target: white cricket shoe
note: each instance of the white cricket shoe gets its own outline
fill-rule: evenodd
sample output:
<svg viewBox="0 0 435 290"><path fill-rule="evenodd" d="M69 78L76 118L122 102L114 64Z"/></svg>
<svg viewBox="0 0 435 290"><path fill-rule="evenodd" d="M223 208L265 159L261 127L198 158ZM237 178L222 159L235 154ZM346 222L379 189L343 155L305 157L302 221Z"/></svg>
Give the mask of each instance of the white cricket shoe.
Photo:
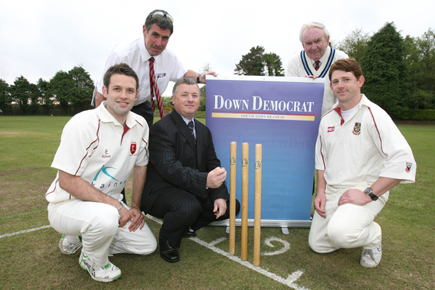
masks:
<svg viewBox="0 0 435 290"><path fill-rule="evenodd" d="M75 237L75 242L71 243L69 241L67 237L69 236L65 235L62 235L59 242L59 246L60 250L63 254L70 255L71 255L77 252L78 249L82 246L81 237Z"/></svg>
<svg viewBox="0 0 435 290"><path fill-rule="evenodd" d="M362 254L360 262L361 266L368 268L374 268L378 266L381 260L382 256L382 247L380 243L375 249L365 249L363 248Z"/></svg>
<svg viewBox="0 0 435 290"><path fill-rule="evenodd" d="M94 280L102 282L111 282L117 280L121 275L121 270L116 266L110 262L106 265L102 267L97 266L94 262L89 259L87 255L84 254L82 249L79 261L80 266L87 271Z"/></svg>

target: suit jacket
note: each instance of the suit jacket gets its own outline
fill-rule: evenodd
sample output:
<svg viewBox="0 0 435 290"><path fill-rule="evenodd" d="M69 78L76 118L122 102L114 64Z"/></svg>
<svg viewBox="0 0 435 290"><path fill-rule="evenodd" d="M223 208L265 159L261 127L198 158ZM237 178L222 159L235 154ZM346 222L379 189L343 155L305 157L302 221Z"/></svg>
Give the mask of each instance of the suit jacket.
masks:
<svg viewBox="0 0 435 290"><path fill-rule="evenodd" d="M188 127L178 112L174 111L173 112L154 124L150 129L149 146L149 161L146 181L142 198L142 210L148 213L158 195L166 188L175 187L188 192L200 199L205 199L210 197L214 200L220 198L229 199L228 189L224 183L217 189L207 189L206 184L208 172L220 166L220 161L216 155L210 130L203 124L195 120L196 139L196 143Z"/></svg>

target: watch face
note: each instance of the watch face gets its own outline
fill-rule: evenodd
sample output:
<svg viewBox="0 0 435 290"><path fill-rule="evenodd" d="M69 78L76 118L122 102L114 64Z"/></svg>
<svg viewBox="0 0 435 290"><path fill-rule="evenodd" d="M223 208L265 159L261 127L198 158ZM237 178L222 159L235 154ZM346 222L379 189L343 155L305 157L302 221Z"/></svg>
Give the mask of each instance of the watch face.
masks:
<svg viewBox="0 0 435 290"><path fill-rule="evenodd" d="M365 194L368 194L372 193L372 188L369 187L364 190Z"/></svg>

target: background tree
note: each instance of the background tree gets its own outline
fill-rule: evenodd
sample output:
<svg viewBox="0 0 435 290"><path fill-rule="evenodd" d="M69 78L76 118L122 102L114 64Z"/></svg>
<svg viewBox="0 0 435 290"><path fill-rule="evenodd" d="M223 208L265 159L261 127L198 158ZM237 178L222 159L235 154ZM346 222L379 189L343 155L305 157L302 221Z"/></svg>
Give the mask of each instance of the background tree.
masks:
<svg viewBox="0 0 435 290"><path fill-rule="evenodd" d="M265 53L265 48L261 46L251 47L249 54L243 55L241 60L236 65L235 74L240 75L257 75L264 76L262 75L273 76L284 76L284 70L282 66L282 62L280 57L275 53Z"/></svg>
<svg viewBox="0 0 435 290"><path fill-rule="evenodd" d="M165 111L172 111L173 109L172 97L162 97L162 103Z"/></svg>
<svg viewBox="0 0 435 290"><path fill-rule="evenodd" d="M18 104L22 114L26 115L31 113L31 110L29 105L29 101L32 97L33 89L30 85L30 84L26 78L22 76L19 77L18 76L11 87L12 99L14 102Z"/></svg>
<svg viewBox="0 0 435 290"><path fill-rule="evenodd" d="M235 74L240 75L261 75L259 76L265 75L264 72L265 65L264 62L264 47L260 46L256 46L251 48L249 53L242 56L242 58L238 64L236 64Z"/></svg>
<svg viewBox="0 0 435 290"><path fill-rule="evenodd" d="M282 66L282 62L279 56L275 53L267 53L263 55L264 62L267 70L267 75L270 76L284 76L284 70Z"/></svg>
<svg viewBox="0 0 435 290"><path fill-rule="evenodd" d="M42 95L38 89L37 85L32 83L29 84L30 99L30 103L28 107L28 111L27 114L36 115L42 103L41 100Z"/></svg>
<svg viewBox="0 0 435 290"><path fill-rule="evenodd" d="M362 92L366 94L370 100L381 106L385 110L394 118L400 116L401 112L406 108L406 101L409 96L409 90L408 69L405 62L405 54L404 41L392 22L384 25L378 32L373 35L368 43L366 52L363 56L361 62L363 73L366 79L365 85L362 88Z"/></svg>
<svg viewBox="0 0 435 290"><path fill-rule="evenodd" d="M40 94L40 103L42 107L42 110L44 114L48 114L50 113L53 101L53 96L49 88L49 82L46 81L41 78L40 78L37 83L37 87Z"/></svg>
<svg viewBox="0 0 435 290"><path fill-rule="evenodd" d="M0 109L2 113L9 113L11 110L11 106L12 98L10 94L10 89L9 84L8 84L2 79L0 79Z"/></svg>
<svg viewBox="0 0 435 290"><path fill-rule="evenodd" d="M205 84L203 85L199 85L200 89L200 105L198 110L201 111L206 111L206 86ZM201 74L204 73L212 72L213 71L211 66L210 63L206 63L203 67L199 69L199 70Z"/></svg>
<svg viewBox="0 0 435 290"><path fill-rule="evenodd" d="M369 39L370 41L370 34L363 32L361 28L357 28L349 34L348 33L343 40L338 43L337 48L341 50L346 52L349 56L349 57L361 62L363 57L367 50Z"/></svg>
<svg viewBox="0 0 435 290"><path fill-rule="evenodd" d="M408 35L405 39L406 62L410 73L410 81L411 93L407 103L410 108L417 109L431 109L435 108L435 32L431 28L420 37L414 38Z"/></svg>
<svg viewBox="0 0 435 290"><path fill-rule="evenodd" d="M67 72L62 71L58 71L52 79L51 79L49 84L49 88L51 92L59 103L64 111L64 112L68 114L69 110L69 91L72 86L72 81L70 77Z"/></svg>
<svg viewBox="0 0 435 290"><path fill-rule="evenodd" d="M68 72L68 76L70 77L71 81L71 86L68 90L68 98L71 105L77 110L81 111L90 107L94 86L93 82L88 72L80 66L76 66Z"/></svg>

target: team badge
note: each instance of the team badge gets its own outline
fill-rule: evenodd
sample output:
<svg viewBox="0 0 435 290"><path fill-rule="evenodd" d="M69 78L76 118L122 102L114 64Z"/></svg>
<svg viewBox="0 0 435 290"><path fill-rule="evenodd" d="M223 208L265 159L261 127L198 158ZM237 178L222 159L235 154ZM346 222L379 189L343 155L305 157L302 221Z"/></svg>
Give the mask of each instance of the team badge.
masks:
<svg viewBox="0 0 435 290"><path fill-rule="evenodd" d="M136 151L136 147L137 149L136 144L136 142L132 142L130 148L131 155L132 153L133 155Z"/></svg>
<svg viewBox="0 0 435 290"><path fill-rule="evenodd" d="M353 134L358 135L361 133L361 123L357 122L356 122L353 130Z"/></svg>
<svg viewBox="0 0 435 290"><path fill-rule="evenodd" d="M408 163L407 161L406 165L406 169L405 170L408 174L410 172L412 165L412 163Z"/></svg>
<svg viewBox="0 0 435 290"><path fill-rule="evenodd" d="M328 133L333 132L334 132L335 128L335 126L331 126L333 127L328 127L328 132L327 130Z"/></svg>

